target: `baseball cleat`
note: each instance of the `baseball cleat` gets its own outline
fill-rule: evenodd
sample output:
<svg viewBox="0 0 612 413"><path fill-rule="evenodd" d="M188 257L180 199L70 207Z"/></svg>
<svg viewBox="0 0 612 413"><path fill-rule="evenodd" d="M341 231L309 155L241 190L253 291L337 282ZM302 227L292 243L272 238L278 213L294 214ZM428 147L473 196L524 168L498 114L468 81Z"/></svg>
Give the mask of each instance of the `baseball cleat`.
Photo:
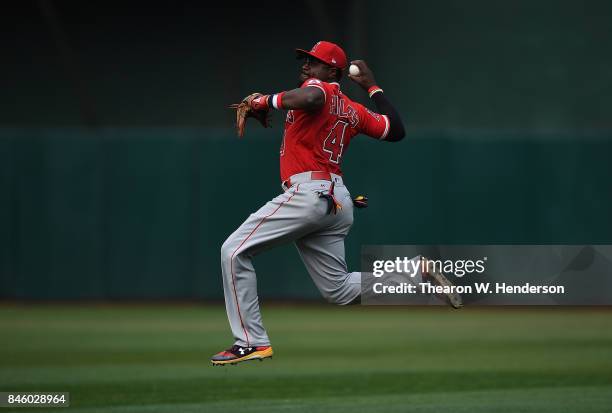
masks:
<svg viewBox="0 0 612 413"><path fill-rule="evenodd" d="M432 271L423 274L423 282L429 282L434 285L445 287L444 292L440 294L440 298L455 309L460 309L463 305L461 295L455 292L453 283L449 280L440 272Z"/></svg>
<svg viewBox="0 0 612 413"><path fill-rule="evenodd" d="M266 358L271 358L273 355L273 351L271 346L266 346L244 347L237 345L233 345L232 347L224 351L218 353L211 357L211 361L213 365L237 364L237 363L249 360L255 360L257 359L261 361Z"/></svg>

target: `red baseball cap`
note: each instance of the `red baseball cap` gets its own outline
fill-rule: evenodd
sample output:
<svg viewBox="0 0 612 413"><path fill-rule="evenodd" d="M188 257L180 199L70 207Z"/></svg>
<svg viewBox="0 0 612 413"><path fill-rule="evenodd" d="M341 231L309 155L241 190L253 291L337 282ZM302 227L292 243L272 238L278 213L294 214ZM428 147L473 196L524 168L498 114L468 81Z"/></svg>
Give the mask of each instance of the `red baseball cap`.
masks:
<svg viewBox="0 0 612 413"><path fill-rule="evenodd" d="M337 45L333 43L325 41L319 41L314 45L310 51L308 51L301 49L296 49L297 57L302 57L306 55L313 57L331 66L341 69L347 68L347 60L345 52Z"/></svg>

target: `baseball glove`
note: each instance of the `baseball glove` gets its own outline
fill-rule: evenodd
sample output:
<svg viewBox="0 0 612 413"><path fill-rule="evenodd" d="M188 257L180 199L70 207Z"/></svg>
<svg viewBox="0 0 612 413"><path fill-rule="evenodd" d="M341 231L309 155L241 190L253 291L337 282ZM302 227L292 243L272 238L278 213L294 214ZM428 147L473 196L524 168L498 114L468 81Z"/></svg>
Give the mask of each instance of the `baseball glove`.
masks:
<svg viewBox="0 0 612 413"><path fill-rule="evenodd" d="M265 128L270 127L270 115L268 110L256 110L251 107L251 101L256 98L263 95L260 93L253 93L244 98L240 103L230 105L229 107L236 110L236 129L239 137L243 137L247 118L251 117L257 119Z"/></svg>

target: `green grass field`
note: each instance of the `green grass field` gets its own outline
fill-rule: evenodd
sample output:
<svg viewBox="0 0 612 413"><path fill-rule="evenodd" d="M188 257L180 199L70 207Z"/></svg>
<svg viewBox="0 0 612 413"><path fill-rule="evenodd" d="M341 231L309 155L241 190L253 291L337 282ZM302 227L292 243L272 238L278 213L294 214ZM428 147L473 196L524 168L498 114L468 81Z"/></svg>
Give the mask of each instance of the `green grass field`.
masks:
<svg viewBox="0 0 612 413"><path fill-rule="evenodd" d="M273 360L247 362L237 366L210 367L208 356L232 344L223 306L138 305L0 306L0 391L68 391L72 394L70 412L406 412L525 412L550 413L612 412L612 311L608 309L556 309L483 308L454 311L444 308L384 308L263 305L263 315L276 352ZM14 411L59 411L55 409L19 409Z"/></svg>

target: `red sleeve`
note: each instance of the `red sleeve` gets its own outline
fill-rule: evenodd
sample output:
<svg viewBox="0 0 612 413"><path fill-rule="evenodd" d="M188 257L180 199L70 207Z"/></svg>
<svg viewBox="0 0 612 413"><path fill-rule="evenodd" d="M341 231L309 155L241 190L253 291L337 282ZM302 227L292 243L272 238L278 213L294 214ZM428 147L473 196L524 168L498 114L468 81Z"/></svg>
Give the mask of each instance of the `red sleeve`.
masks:
<svg viewBox="0 0 612 413"><path fill-rule="evenodd" d="M325 103L327 100L328 91L326 90L325 83L315 78L310 78L303 82L303 83L300 88L311 87L315 87L323 91L325 99Z"/></svg>
<svg viewBox="0 0 612 413"><path fill-rule="evenodd" d="M358 129L360 133L362 133L377 139L385 139L389 133L390 123L388 117L374 112L368 109L361 104L357 104L359 119Z"/></svg>

